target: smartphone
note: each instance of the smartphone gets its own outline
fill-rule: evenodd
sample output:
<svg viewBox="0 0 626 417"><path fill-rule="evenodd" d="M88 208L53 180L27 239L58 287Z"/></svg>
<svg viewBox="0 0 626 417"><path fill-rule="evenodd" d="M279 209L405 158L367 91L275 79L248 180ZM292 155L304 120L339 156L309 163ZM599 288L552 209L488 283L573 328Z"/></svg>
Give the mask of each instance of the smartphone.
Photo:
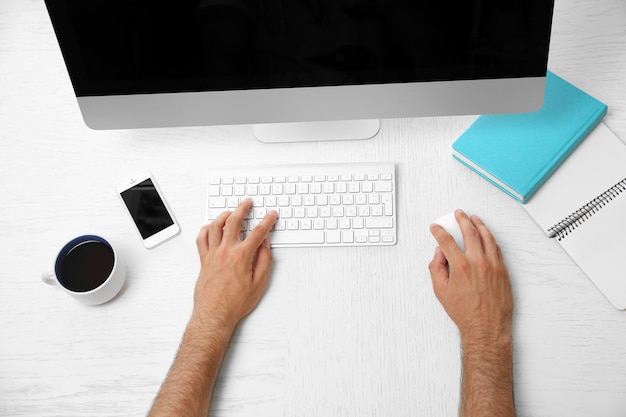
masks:
<svg viewBox="0 0 626 417"><path fill-rule="evenodd" d="M117 185L116 189L145 247L150 249L172 238L180 233L180 228L165 201L154 179L149 172L142 172Z"/></svg>

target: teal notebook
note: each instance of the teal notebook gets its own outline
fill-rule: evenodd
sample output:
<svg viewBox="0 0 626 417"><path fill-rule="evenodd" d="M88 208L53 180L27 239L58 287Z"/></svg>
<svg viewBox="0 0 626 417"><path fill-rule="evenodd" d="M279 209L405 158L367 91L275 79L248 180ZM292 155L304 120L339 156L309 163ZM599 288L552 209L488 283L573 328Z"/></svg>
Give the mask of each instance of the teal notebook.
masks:
<svg viewBox="0 0 626 417"><path fill-rule="evenodd" d="M547 77L544 104L538 112L515 114L487 115L480 116L453 144L453 156L467 166L520 202L526 203L531 197L592 130L597 126L607 112L607 106L551 72L547 72Z"/></svg>

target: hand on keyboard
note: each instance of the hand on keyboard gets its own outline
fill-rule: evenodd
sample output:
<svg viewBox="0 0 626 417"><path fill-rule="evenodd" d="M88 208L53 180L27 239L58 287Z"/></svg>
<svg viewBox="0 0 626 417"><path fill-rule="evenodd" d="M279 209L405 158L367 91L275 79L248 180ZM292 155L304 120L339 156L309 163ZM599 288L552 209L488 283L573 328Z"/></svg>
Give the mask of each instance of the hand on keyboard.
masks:
<svg viewBox="0 0 626 417"><path fill-rule="evenodd" d="M241 319L251 311L258 302L267 284L273 258L266 237L276 219L276 214L271 212L261 221L256 229L243 242L239 238L239 225L246 213L250 211L251 201L245 200L232 212L224 212L210 224L202 228L196 240L201 263L201 271L195 287L193 316L193 320L204 325L216 321L232 330Z"/></svg>
<svg viewBox="0 0 626 417"><path fill-rule="evenodd" d="M276 210L280 215L268 238L274 247L381 245L392 245L396 243L395 174L394 164L323 164L325 165L249 167L222 170L210 174L208 179L207 222L214 220L221 212L233 209L246 198L250 198L254 204L242 223L241 232L243 238L260 222L268 211Z"/></svg>

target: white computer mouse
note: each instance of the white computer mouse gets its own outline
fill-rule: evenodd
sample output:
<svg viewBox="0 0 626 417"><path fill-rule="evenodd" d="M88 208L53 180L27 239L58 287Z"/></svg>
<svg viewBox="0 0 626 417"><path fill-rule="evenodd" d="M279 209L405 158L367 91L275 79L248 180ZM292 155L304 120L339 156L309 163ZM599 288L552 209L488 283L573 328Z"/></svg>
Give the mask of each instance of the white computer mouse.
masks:
<svg viewBox="0 0 626 417"><path fill-rule="evenodd" d="M441 226L453 237L455 241L462 251L464 251L464 243L462 233L459 225L456 220L454 212L452 212L438 218L433 223L439 224Z"/></svg>

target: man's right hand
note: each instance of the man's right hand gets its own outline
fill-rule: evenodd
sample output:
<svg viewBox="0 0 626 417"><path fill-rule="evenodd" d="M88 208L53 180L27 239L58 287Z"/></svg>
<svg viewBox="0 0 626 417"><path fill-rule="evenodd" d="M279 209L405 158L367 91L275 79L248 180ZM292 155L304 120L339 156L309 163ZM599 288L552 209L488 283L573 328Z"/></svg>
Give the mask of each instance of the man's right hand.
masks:
<svg viewBox="0 0 626 417"><path fill-rule="evenodd" d="M461 228L466 252L461 251L453 238L440 225L431 225L430 229L439 245L429 266L435 294L460 331L462 348L462 379L460 417L515 417L513 387L512 356L512 335L511 327L513 307L513 299L507 270L504 264L501 251L494 238L484 224L475 216L469 218L462 211L456 210L455 217Z"/></svg>
<svg viewBox="0 0 626 417"><path fill-rule="evenodd" d="M502 336L510 338L513 307L513 301L509 277L500 249L491 233L478 217L474 216L470 218L460 210L456 210L455 217L461 229L466 250L462 252L452 237L441 226L434 224L429 228L439 245L429 266L435 294L452 320L456 323L463 339L470 338L487 338L491 341Z"/></svg>

